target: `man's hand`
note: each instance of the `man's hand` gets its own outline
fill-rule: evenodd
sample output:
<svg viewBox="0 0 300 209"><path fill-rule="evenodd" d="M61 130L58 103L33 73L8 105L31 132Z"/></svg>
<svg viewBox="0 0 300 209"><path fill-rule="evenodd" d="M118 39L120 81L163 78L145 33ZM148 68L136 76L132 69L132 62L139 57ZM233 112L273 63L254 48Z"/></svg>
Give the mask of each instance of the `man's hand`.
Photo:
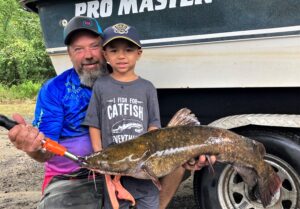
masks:
<svg viewBox="0 0 300 209"><path fill-rule="evenodd" d="M21 150L29 154L30 153L34 153L40 151L42 148L42 141L45 137L43 133L39 132L39 130L26 123L24 119L21 115L17 114L13 114L13 119L19 124L14 127L8 132L8 136L10 140L14 145L16 148Z"/></svg>
<svg viewBox="0 0 300 209"><path fill-rule="evenodd" d="M205 155L200 155L198 161L195 158L191 159L183 165L184 168L188 170L194 171L195 170L200 170L202 167L210 165L210 166L214 164L216 161L216 156L212 155L211 156Z"/></svg>

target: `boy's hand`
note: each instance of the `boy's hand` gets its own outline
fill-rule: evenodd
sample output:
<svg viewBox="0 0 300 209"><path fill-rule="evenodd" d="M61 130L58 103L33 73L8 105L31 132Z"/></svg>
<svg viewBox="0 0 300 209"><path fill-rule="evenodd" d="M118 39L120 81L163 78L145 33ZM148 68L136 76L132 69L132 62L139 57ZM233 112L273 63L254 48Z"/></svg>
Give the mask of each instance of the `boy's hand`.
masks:
<svg viewBox="0 0 300 209"><path fill-rule="evenodd" d="M198 170L205 166L212 165L216 162L216 156L212 155L211 156L205 155L200 155L198 161L196 159L192 159L185 163L183 166L185 169L193 171Z"/></svg>

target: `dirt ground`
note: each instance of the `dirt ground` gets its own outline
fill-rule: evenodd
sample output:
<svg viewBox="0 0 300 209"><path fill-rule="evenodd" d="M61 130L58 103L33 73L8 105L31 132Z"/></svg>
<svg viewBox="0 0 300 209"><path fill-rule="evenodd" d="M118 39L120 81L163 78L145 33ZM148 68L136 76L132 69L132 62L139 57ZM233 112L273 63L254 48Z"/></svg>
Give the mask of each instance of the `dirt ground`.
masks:
<svg viewBox="0 0 300 209"><path fill-rule="evenodd" d="M0 201L0 209L30 209L35 208L41 196L41 185L43 173L43 164L37 162L28 157L28 156L14 147L9 141L7 137L7 130L0 127ZM191 177L184 181L167 209L192 209L196 208L194 201L192 187L192 179ZM10 105L0 105L0 113L10 117L13 112L18 112L26 116L26 120L31 122L33 113L33 103L29 102L30 103L14 104L16 105L15 109Z"/></svg>

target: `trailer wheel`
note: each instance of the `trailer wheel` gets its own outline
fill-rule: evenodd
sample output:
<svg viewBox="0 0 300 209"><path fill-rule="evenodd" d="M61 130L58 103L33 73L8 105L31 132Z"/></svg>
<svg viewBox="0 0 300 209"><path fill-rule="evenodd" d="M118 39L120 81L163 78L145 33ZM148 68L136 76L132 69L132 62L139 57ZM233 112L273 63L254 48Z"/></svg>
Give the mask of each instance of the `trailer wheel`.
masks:
<svg viewBox="0 0 300 209"><path fill-rule="evenodd" d="M300 173L300 147L299 138L297 134L260 130L243 130L238 133L256 140L262 142L266 148L268 154L266 155L265 159L275 170L283 181L281 190L274 197L269 207L267 208L282 209L300 209L300 181L299 177ZM194 174L194 194L197 207L203 209L232 209L236 208L255 209L264 209L261 203L257 201L252 201L249 199L245 190L245 185L241 178L231 166L226 164L216 163L214 167L214 174L211 174L207 168L202 169Z"/></svg>

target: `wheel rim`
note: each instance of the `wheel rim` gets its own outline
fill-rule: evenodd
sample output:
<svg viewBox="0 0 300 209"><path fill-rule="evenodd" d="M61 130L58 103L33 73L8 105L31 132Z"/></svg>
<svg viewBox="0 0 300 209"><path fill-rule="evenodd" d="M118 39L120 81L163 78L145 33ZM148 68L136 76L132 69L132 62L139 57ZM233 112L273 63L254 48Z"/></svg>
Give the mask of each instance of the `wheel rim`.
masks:
<svg viewBox="0 0 300 209"><path fill-rule="evenodd" d="M263 209L263 207L259 200L257 201L252 201L249 199L247 190L248 188L246 184L241 180L241 178L233 168L233 167L229 165L225 167L220 177L218 184L218 197L222 208L227 209L243 208L244 209ZM267 208L278 209L298 209L300 200L300 196L299 192L300 182L299 178L297 174L294 170L289 164L282 160L272 155L266 155L265 160L267 162L272 166L279 176L282 181L282 186L279 192L275 194L270 204Z"/></svg>

